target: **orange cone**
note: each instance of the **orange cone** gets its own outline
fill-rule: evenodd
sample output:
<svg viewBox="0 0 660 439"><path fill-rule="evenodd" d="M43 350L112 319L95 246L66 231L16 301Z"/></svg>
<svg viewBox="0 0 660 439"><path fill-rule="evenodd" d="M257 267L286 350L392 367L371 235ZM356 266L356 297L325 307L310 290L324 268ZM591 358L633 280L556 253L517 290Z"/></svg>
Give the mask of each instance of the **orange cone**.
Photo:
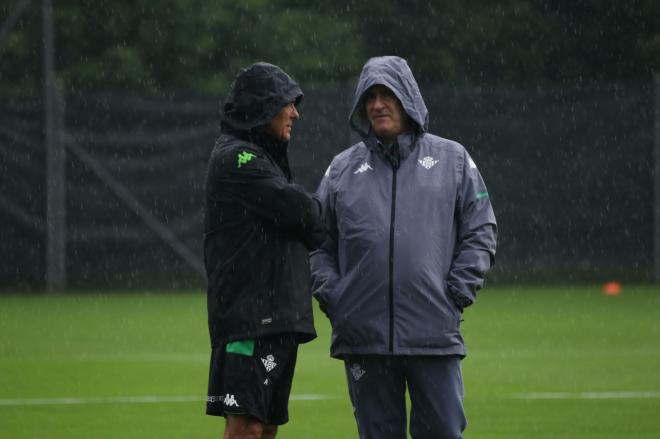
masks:
<svg viewBox="0 0 660 439"><path fill-rule="evenodd" d="M622 288L620 283L615 281L611 281L603 284L602 289L603 294L609 296L615 296L620 294L622 289Z"/></svg>

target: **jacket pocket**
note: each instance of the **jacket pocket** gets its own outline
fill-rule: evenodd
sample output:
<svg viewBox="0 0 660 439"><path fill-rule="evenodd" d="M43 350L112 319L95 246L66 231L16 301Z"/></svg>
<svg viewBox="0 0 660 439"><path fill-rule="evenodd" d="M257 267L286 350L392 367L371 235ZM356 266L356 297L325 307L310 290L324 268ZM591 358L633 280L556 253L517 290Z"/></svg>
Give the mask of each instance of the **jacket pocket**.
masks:
<svg viewBox="0 0 660 439"><path fill-rule="evenodd" d="M327 314L331 321L334 322L336 314L337 306L344 292L345 286L347 281L345 275L337 282L331 292L326 299L326 306Z"/></svg>
<svg viewBox="0 0 660 439"><path fill-rule="evenodd" d="M397 309L396 334L399 340L399 346L406 348L437 350L447 350L460 344L459 331L460 312L454 303L447 290L446 282L438 278L433 279L420 277L418 283L412 284L408 290L403 290L400 297L406 300L399 300Z"/></svg>
<svg viewBox="0 0 660 439"><path fill-rule="evenodd" d="M455 317L457 326L460 326L460 322L462 321L463 308L459 304L455 297L455 293L451 291L447 282L448 281L444 281L444 286L446 295L448 299L449 305L453 312Z"/></svg>

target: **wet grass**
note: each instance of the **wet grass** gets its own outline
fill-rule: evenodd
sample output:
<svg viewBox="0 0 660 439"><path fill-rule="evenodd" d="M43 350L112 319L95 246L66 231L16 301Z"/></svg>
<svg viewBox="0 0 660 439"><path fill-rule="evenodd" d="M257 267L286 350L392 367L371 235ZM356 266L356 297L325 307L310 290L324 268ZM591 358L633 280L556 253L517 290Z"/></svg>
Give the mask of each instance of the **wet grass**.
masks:
<svg viewBox="0 0 660 439"><path fill-rule="evenodd" d="M199 290L176 293L81 293L62 295L0 295L0 437L18 439L48 436L54 438L221 438L223 420L203 415L208 363L208 340L205 316L205 297ZM466 311L463 327L470 354L463 364L469 425L465 438L656 438L660 430L660 287L625 286L621 295L613 297L602 296L598 287L497 287L482 291L476 306ZM292 439L357 438L341 363L328 357L329 327L321 312L316 312L319 338L301 348L293 392L297 399L323 394L322 400L293 399L290 404L291 422L282 428L279 437ZM160 403L129 398L155 396Z"/></svg>

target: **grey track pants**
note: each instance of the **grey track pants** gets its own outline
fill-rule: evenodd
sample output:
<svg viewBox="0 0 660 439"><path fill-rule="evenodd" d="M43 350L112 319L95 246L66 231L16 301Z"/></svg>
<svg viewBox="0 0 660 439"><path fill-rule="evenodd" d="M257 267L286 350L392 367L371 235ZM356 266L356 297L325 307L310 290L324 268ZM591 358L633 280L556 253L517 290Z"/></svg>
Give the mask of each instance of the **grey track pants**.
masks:
<svg viewBox="0 0 660 439"><path fill-rule="evenodd" d="M407 435L406 426L407 422L405 393L407 388L411 399L410 421L410 431L412 439L460 439L467 424L463 407L463 385L460 364L461 359L457 356L368 356L346 356L345 363L350 397L352 402L361 439L405 439Z"/></svg>

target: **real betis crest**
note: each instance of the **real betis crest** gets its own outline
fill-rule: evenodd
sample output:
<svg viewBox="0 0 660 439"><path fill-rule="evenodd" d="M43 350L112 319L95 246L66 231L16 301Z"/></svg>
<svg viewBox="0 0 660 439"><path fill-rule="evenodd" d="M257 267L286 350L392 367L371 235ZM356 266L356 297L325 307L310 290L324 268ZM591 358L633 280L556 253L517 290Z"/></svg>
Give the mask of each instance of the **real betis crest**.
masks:
<svg viewBox="0 0 660 439"><path fill-rule="evenodd" d="M427 169L431 169L438 161L429 156L427 156L422 159L418 160L418 161L423 167Z"/></svg>

